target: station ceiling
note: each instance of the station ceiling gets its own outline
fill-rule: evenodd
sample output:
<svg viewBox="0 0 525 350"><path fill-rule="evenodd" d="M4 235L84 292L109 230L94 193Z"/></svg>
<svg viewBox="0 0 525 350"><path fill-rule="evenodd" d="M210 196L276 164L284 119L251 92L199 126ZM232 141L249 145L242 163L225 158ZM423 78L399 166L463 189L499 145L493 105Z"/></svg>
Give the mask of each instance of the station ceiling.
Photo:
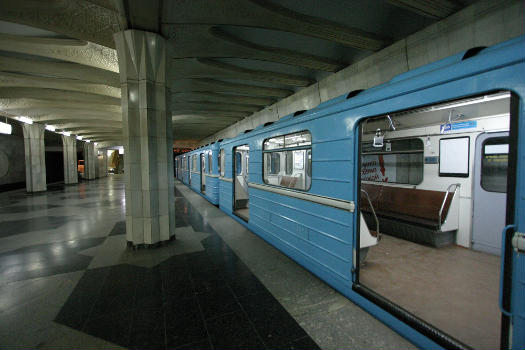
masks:
<svg viewBox="0 0 525 350"><path fill-rule="evenodd" d="M171 89L171 106L175 140L200 140L278 101L359 60L472 4L475 0L180 0L0 0L0 114L9 117L23 115L91 140L108 144L121 144L121 117L118 69L113 33L127 29L137 29L161 33L169 42L169 85Z"/></svg>

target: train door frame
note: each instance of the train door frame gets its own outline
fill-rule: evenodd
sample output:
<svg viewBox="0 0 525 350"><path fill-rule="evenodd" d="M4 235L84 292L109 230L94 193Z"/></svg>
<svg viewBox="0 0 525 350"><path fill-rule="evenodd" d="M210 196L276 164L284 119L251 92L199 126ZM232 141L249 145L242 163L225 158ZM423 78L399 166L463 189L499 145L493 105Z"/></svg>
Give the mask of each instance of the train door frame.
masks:
<svg viewBox="0 0 525 350"><path fill-rule="evenodd" d="M232 163L233 197L232 212L237 216L246 222L249 222L249 188L248 184L249 176L249 162L250 144L243 144L232 147ZM241 154L240 159L240 163L241 171L239 174L243 179L245 185L244 187L239 183L238 185L237 176L238 176L237 172L239 164L237 160L237 153ZM241 191L245 193L246 198L239 199L243 201L245 200L247 202L242 202L242 207L238 207L238 201L237 196ZM248 149L246 151L247 155L243 157L243 153L236 150L241 147L245 147ZM247 209L246 213L240 211ZM238 188L239 185L242 188Z"/></svg>
<svg viewBox="0 0 525 350"><path fill-rule="evenodd" d="M207 193L206 192L206 188L205 169L205 154L207 153L200 153L199 159L200 165L200 175L201 179L200 184L200 192L203 194Z"/></svg>
<svg viewBox="0 0 525 350"><path fill-rule="evenodd" d="M512 338L511 317L510 312L505 310L511 310L511 301L513 257L512 240L514 235L515 221L516 194L517 188L516 177L518 166L518 159L517 154L519 146L518 142L520 110L520 96L511 90L505 90L510 93L509 151L508 162L506 212L505 227L501 233L503 245L502 249L503 254L500 265L501 271L499 291L499 305L501 316L500 349L508 349ZM411 312L396 304L381 295L361 284L359 279L360 269L360 255L359 249L354 249L354 254L352 274L352 290L368 300L444 348L450 348L470 350L469 346L453 338L444 332L418 317ZM354 144L354 156L357 164L354 175L356 179L360 179L361 169L361 125L364 120L374 118L378 115L372 115L360 119L356 124L355 132L357 145ZM354 247L360 247L360 222L359 218L361 205L361 200L358 194L356 198ZM356 184L356 193L359 194L361 190L361 179ZM492 93L487 91L469 97L473 97ZM443 102L437 101L429 104L429 106Z"/></svg>

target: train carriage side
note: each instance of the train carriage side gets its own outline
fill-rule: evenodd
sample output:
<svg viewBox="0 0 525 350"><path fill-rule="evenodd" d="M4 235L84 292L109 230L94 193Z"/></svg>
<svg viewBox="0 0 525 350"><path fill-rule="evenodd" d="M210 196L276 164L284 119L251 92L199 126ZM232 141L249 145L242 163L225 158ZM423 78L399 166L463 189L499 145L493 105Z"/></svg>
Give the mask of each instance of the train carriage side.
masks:
<svg viewBox="0 0 525 350"><path fill-rule="evenodd" d="M201 195L215 205L218 204L219 189L218 178L218 158L219 146L217 142L203 146L191 152L189 156L191 157L191 183L190 188Z"/></svg>
<svg viewBox="0 0 525 350"><path fill-rule="evenodd" d="M206 192L205 196L213 205L218 205L219 201L219 169L218 165L219 161L219 142L213 142L207 150L205 163L206 167Z"/></svg>
<svg viewBox="0 0 525 350"><path fill-rule="evenodd" d="M182 168L182 173L181 177L182 177L181 181L185 184L188 185L189 183L189 161L190 157L189 156L189 152L182 155L182 160L181 164Z"/></svg>
<svg viewBox="0 0 525 350"><path fill-rule="evenodd" d="M200 148L194 150L189 153L189 187L193 190L198 193L200 192L200 156L199 158L200 152Z"/></svg>
<svg viewBox="0 0 525 350"><path fill-rule="evenodd" d="M454 260L461 255L470 255L471 272L482 267L477 258L491 253L456 249L457 245L471 248L472 227L465 224L473 212L466 203L473 203L473 189L481 179L471 177L488 169L487 186L500 189L506 180L505 231L493 234L502 239L501 256L483 257L495 272L492 282L475 281L479 291L495 288L496 293L490 297L489 313L501 315L501 326L495 334L491 328L491 341L505 348L522 348L525 344L525 262L522 245L525 213L525 182L523 178L525 145L524 93L525 45L523 37L479 51L477 55L457 55L399 76L387 83L348 98L341 97L301 115L287 117L272 125L221 143L220 208L400 333L422 348L484 348L463 332L477 316L475 312L448 329L435 315L440 313L457 314L456 310L434 308L434 313L425 314L406 301L396 299L367 280L367 275L377 262L378 253L372 253L365 263L359 263L361 241L373 231L378 237L385 227L384 238L370 250L388 255L396 245L432 255L452 264L442 272L445 278L437 284L424 283L411 291L410 281L390 280L390 284L404 288L407 298L420 299L427 305L447 304L447 300L428 300L431 290L455 292L453 288L462 288L468 276L454 273L461 266ZM418 266L413 267L413 256L395 253L394 257L414 269L405 271L403 275L418 276ZM434 237L451 232L450 236L433 242ZM475 117L462 115L463 111L479 113ZM383 178L367 177L373 170ZM485 335L477 329L480 339ZM477 310L475 302L470 310Z"/></svg>

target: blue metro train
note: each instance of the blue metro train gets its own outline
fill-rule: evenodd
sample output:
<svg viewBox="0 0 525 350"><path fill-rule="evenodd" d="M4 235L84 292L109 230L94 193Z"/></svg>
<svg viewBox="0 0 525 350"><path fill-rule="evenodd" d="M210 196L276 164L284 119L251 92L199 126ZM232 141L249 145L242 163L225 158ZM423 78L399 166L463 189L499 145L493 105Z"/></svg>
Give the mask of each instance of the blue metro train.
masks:
<svg viewBox="0 0 525 350"><path fill-rule="evenodd" d="M521 37L489 48L478 47L402 74L379 86L335 98L307 111L300 111L243 133L231 139L217 141L176 157L176 177L232 217L421 348L468 349L523 349L525 345L525 134L525 38Z"/></svg>

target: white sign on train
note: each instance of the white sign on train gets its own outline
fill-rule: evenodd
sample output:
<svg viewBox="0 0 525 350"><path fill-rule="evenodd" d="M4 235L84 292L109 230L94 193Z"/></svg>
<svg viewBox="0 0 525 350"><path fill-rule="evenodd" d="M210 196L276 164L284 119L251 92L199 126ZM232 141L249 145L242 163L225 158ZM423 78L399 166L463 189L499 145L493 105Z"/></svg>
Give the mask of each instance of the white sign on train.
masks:
<svg viewBox="0 0 525 350"><path fill-rule="evenodd" d="M448 123L440 125L440 130L441 134L448 133L465 129L469 129L476 128L477 126L477 121L465 121L463 122Z"/></svg>

